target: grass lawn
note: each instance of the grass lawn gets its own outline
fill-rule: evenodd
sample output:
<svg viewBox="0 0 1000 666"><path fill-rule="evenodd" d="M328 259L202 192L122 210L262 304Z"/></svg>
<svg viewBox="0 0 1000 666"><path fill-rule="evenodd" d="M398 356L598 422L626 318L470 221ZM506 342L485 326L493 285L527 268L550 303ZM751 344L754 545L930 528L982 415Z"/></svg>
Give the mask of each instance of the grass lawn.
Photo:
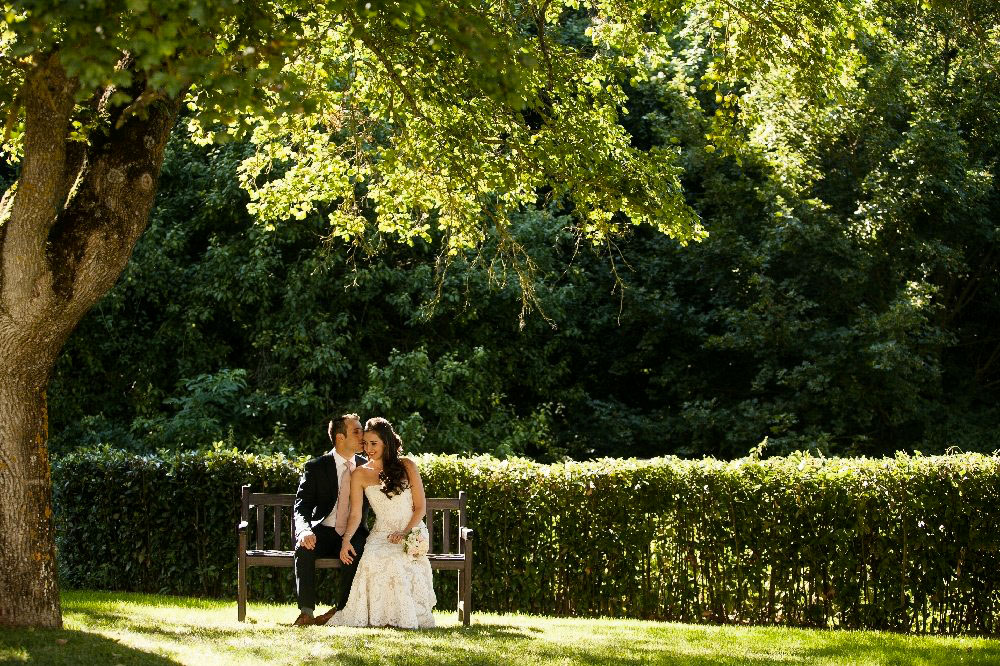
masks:
<svg viewBox="0 0 1000 666"><path fill-rule="evenodd" d="M778 628L723 627L608 619L567 619L530 616L476 614L471 628L460 627L453 613L437 613L438 629L424 631L287 626L297 613L291 605L250 604L247 624L237 623L235 602L176 597L102 592L68 591L63 594L64 630L0 630L0 664L147 664L304 664L308 663L375 664L683 664L697 666L712 664L923 664L939 666L954 664L1000 664L1000 641L974 638L918 637L874 632L821 631Z"/></svg>

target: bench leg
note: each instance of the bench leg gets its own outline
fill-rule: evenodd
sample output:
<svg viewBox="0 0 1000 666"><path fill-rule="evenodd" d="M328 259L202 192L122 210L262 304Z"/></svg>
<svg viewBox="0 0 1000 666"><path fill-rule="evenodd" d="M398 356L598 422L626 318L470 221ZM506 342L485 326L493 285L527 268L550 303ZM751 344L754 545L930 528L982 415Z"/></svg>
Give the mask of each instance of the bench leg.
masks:
<svg viewBox="0 0 1000 666"><path fill-rule="evenodd" d="M238 564L238 622L244 622L246 615L247 591L247 571L245 559L240 556Z"/></svg>
<svg viewBox="0 0 1000 666"><path fill-rule="evenodd" d="M461 597L459 601L459 618L462 622L464 626L469 626L471 621L472 599L472 578L473 550L472 541L466 542L465 552L466 560L464 568L459 573L460 580L459 587L459 593Z"/></svg>
<svg viewBox="0 0 1000 666"><path fill-rule="evenodd" d="M464 622L464 569L457 572L457 579L458 583L457 594L457 610L459 622Z"/></svg>

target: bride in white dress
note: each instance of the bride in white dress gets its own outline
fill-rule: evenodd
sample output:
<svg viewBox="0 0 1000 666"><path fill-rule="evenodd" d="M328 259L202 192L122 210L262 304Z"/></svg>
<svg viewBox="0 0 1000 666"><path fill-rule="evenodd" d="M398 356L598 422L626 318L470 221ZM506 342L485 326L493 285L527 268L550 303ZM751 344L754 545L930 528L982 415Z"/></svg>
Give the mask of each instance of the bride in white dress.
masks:
<svg viewBox="0 0 1000 666"><path fill-rule="evenodd" d="M411 459L398 457L403 444L390 423L382 418L372 418L365 423L364 444L369 462L353 471L351 478L350 500L351 509L339 558L347 565L357 556L349 541L361 523L363 495L367 498L377 518L366 542L346 605L326 621L327 625L354 626L391 626L410 629L434 627L432 609L436 602L430 563L426 555L416 557L404 551L403 540L413 528L422 529L426 540L426 527L423 521L426 510L424 490L417 466Z"/></svg>

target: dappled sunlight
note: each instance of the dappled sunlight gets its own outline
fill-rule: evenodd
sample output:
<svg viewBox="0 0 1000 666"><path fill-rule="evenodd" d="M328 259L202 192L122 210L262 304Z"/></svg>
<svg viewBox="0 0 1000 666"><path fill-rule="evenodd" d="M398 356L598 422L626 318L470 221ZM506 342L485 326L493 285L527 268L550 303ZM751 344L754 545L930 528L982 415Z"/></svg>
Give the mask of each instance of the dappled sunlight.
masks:
<svg viewBox="0 0 1000 666"><path fill-rule="evenodd" d="M60 631L0 632L0 663L52 663L195 664L199 666L245 663L292 664L338 663L353 666L388 663L451 665L592 664L619 664L629 666L648 664L783 666L801 664L881 666L887 664L990 664L1000 662L1000 641L969 637L916 636L878 632L840 631L769 627L697 625L611 618L558 618L533 615L474 613L472 627L463 627L452 612L435 612L436 629L416 631L388 628L290 627L297 610L291 605L249 604L247 623L237 622L234 602L122 593L69 591L62 596L66 629Z"/></svg>

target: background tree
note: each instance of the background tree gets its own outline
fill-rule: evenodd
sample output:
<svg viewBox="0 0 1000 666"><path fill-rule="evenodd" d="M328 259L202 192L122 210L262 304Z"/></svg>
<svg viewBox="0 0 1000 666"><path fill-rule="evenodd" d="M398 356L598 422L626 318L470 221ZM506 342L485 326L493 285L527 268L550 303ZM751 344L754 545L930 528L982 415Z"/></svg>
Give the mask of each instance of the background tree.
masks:
<svg viewBox="0 0 1000 666"><path fill-rule="evenodd" d="M897 450L997 450L997 384L988 364L997 342L989 331L1000 293L992 288L996 209L996 74L982 42L965 44L945 62L931 57L957 28L939 14L906 9L883 17L884 30L858 34L854 68L830 100L799 91L791 68L780 69L740 90L739 103L706 74L719 55L709 47L717 28L707 12L665 28L674 52L629 85L624 127L637 148L673 146L680 153L686 198L711 234L690 248L641 225L591 250L577 242L559 201L529 206L511 218L508 234L535 268L530 282L537 310L519 320L522 275L494 261L498 238L456 254L443 277L435 272L444 233L406 243L372 230L354 252L343 238L328 238L327 206L318 205L297 224L260 225L244 212L248 199L232 174L256 152L251 143L196 149L179 131L169 145L159 204L123 280L81 325L59 362L52 387L53 451L101 443L138 450L203 447L219 441L242 448L317 453L326 444L321 423L331 412L359 409L391 416L411 450L525 455L541 460L603 456L740 456L767 436L769 454L807 449L842 455L890 455ZM555 33L567 43L585 43L588 21L564 20ZM730 137L730 155L716 147L734 127L715 112L747 118Z"/></svg>

